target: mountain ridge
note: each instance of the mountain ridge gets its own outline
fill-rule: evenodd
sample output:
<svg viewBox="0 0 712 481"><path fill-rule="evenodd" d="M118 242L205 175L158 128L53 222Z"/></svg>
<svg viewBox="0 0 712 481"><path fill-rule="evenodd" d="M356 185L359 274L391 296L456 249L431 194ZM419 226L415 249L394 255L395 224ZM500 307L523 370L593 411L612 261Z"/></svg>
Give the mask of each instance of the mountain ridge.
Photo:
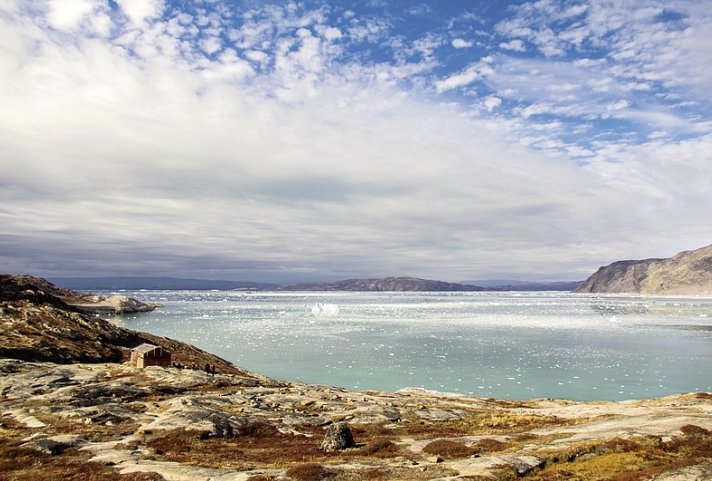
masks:
<svg viewBox="0 0 712 481"><path fill-rule="evenodd" d="M411 277L385 277L381 278L349 279L340 281L319 283L320 282L294 284L280 287L279 290L290 291L343 291L366 292L473 292L490 290L482 287L463 284L423 279Z"/></svg>
<svg viewBox="0 0 712 481"><path fill-rule="evenodd" d="M582 293L632 293L666 295L695 295L712 294L712 244L695 250L683 251L669 258L651 258L639 260L627 260L617 261L601 267L573 292Z"/></svg>

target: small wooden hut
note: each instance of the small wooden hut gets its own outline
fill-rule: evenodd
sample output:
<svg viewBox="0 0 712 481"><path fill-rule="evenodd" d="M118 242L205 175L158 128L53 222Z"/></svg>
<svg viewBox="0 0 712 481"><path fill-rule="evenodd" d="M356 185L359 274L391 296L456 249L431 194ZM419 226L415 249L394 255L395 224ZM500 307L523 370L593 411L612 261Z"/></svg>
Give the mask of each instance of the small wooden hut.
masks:
<svg viewBox="0 0 712 481"><path fill-rule="evenodd" d="M171 353L168 351L158 346L145 343L136 347L131 350L131 365L140 368L148 366L171 366Z"/></svg>

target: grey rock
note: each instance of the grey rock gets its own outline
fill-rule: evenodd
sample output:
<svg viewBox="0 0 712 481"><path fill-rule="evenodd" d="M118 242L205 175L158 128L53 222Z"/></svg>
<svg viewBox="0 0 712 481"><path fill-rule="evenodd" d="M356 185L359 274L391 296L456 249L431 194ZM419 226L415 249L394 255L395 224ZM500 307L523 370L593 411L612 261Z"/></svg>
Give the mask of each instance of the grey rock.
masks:
<svg viewBox="0 0 712 481"><path fill-rule="evenodd" d="M650 481L712 481L712 462L706 462L697 465L684 467L665 473L654 476Z"/></svg>
<svg viewBox="0 0 712 481"><path fill-rule="evenodd" d="M87 443L85 440L77 436L66 435L62 436L33 439L21 445L39 452L51 455L58 455L63 453L67 449L81 446Z"/></svg>
<svg viewBox="0 0 712 481"><path fill-rule="evenodd" d="M513 456L509 457L502 457L501 459L511 466L516 471L519 476L522 476L537 468L543 467L545 464L545 460L532 456Z"/></svg>
<svg viewBox="0 0 712 481"><path fill-rule="evenodd" d="M354 447L355 444L351 430L346 423L339 423L331 425L327 428L324 439L321 445L321 449L325 451L332 451L341 450Z"/></svg>

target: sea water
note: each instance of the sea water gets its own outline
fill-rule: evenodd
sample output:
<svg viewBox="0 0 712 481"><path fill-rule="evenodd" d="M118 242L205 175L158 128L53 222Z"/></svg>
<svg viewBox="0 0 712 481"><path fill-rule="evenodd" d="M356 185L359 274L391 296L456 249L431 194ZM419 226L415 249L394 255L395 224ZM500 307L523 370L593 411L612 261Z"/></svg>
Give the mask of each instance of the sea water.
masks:
<svg viewBox="0 0 712 481"><path fill-rule="evenodd" d="M645 297L617 295L580 295L550 292L520 293L333 293L205 291L134 291L120 293L165 306L153 312L114 319L127 327L185 341L251 370L278 379L333 385L357 390L418 388L478 396L519 399L550 397L578 400L613 400L654 397L683 392L712 391L712 298Z"/></svg>

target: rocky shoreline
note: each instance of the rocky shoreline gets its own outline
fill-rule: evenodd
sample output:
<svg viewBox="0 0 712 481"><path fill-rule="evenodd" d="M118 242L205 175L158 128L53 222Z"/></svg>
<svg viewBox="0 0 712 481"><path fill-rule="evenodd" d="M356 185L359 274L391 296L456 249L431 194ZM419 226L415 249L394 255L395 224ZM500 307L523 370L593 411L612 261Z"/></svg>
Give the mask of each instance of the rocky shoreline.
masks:
<svg viewBox="0 0 712 481"><path fill-rule="evenodd" d="M274 381L245 374L219 374L212 376L198 370L156 367L141 369L112 363L62 365L2 359L0 365L1 460L8 446L25 453L33 451L34 461L49 465L40 469L23 466L38 475L62 458L96 464L127 479L245 481L319 479L350 480L373 479L415 480L496 479L651 479L647 477L615 478L622 473L641 473L661 479L710 479L673 477L699 471L712 474L712 394L697 393L643 401L580 403L556 400L506 401L412 391L390 393L350 391L333 387ZM326 428L337 423L348 423L356 446L334 452L321 449ZM302 476L300 469L313 473Z"/></svg>
<svg viewBox="0 0 712 481"><path fill-rule="evenodd" d="M487 399L412 390L396 392L359 392L328 386L276 381L251 373L184 343L123 329L84 313L60 299L39 282L31 289L15 289L6 278L0 307L0 481L8 480L222 481L499 480L525 479L534 481L595 480L631 481L653 479L660 481L712 479L712 393L689 393L657 399L616 402L577 402L545 399L518 401ZM124 361L129 348L149 341L171 351L178 366L215 364L216 375L201 369L153 366L139 369ZM336 432L349 441L335 444L327 439Z"/></svg>

